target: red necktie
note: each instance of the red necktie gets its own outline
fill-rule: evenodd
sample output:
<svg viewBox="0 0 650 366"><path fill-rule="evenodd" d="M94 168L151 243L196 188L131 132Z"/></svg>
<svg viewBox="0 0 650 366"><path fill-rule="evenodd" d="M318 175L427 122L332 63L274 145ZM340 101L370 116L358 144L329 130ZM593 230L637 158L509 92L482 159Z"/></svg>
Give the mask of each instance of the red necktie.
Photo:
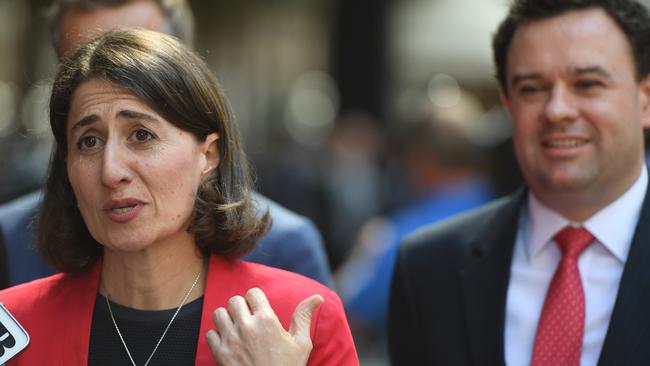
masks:
<svg viewBox="0 0 650 366"><path fill-rule="evenodd" d="M562 252L562 258L556 270L548 290L539 322L535 339L532 361L532 366L569 366L573 365L579 366L584 332L585 310L585 297L577 261L579 256L592 242L594 238L588 231L582 228L566 227L556 234L554 239Z"/></svg>

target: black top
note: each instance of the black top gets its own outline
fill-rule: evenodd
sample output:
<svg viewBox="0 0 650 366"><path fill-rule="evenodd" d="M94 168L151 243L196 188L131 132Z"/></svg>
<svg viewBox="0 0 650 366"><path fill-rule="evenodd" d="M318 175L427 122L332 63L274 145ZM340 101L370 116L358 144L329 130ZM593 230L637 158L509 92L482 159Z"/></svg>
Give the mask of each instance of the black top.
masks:
<svg viewBox="0 0 650 366"><path fill-rule="evenodd" d="M144 365L174 313L176 309L153 311L136 310L111 302L111 309L121 333L137 366ZM171 326L148 365L194 365L199 335L203 298L201 297L184 305ZM96 299L91 328L88 365L132 365L111 319L105 297L99 294Z"/></svg>

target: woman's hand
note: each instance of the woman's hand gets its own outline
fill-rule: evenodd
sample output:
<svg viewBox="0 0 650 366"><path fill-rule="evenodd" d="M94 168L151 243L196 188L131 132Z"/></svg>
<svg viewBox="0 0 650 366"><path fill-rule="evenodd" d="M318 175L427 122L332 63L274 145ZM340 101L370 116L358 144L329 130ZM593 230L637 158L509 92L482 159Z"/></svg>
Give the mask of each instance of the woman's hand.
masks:
<svg viewBox="0 0 650 366"><path fill-rule="evenodd" d="M251 366L274 365L301 366L306 364L312 349L312 343L310 337L310 326L313 313L324 301L320 295L314 295L302 301L296 308L293 314L289 331L285 331L270 305L264 293L258 288L252 288L246 293L245 297L235 296L229 300L227 308L219 307L213 313L213 320L219 331L212 329L206 335L208 344L215 359L222 366L237 365L247 365Z"/></svg>

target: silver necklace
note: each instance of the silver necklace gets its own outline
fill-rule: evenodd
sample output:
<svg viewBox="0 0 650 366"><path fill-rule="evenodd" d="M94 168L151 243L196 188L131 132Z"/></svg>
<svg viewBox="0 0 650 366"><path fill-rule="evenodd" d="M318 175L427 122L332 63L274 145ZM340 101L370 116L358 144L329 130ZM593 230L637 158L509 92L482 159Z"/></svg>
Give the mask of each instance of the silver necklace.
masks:
<svg viewBox="0 0 650 366"><path fill-rule="evenodd" d="M171 325L179 312L184 305L193 289L194 289L200 277L201 271L199 271L196 276L192 285L185 295L182 301L176 310L171 319L167 325L153 350L144 364L144 366L147 366L150 361L161 343ZM127 346L120 330L117 324L112 311L109 299L108 291L106 291L106 297L105 297L110 316L115 328L127 354L133 366L137 366Z"/></svg>

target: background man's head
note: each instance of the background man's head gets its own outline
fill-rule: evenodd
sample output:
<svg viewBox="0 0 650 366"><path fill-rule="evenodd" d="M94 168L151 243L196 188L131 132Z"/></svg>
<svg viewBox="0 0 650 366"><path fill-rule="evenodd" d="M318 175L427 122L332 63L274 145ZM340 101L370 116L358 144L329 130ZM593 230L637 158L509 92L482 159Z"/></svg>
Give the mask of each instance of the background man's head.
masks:
<svg viewBox="0 0 650 366"><path fill-rule="evenodd" d="M192 48L194 32L194 19L186 0L57 0L53 5L51 11L51 27L54 46L59 58L66 56L82 44L108 31L121 28L142 28L157 31L175 36Z"/></svg>
<svg viewBox="0 0 650 366"><path fill-rule="evenodd" d="M601 9L616 22L627 38L632 48L638 80L650 73L650 18L645 7L635 1L605 0L517 0L511 7L506 19L502 22L493 39L493 51L496 70L496 76L503 92L508 94L508 87L506 79L507 55L513 38L516 31L521 25L531 21L550 18L574 10L582 10L592 8L597 8Z"/></svg>

